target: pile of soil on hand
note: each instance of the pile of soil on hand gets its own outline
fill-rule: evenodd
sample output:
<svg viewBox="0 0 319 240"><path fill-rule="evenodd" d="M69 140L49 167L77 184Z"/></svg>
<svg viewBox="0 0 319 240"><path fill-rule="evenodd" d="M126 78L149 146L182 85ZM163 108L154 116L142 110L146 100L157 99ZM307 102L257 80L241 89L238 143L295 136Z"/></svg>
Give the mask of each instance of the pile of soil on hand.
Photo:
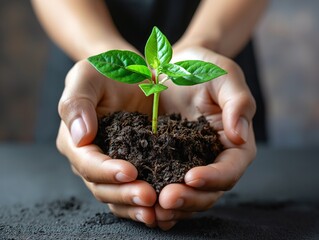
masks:
<svg viewBox="0 0 319 240"><path fill-rule="evenodd" d="M99 129L96 137L95 142L103 151L107 155L115 159L124 159L132 163L138 169L138 179L146 181L152 185L158 194L163 187L171 183L183 183L186 172L192 168L198 166L203 166L212 163L219 153L224 150L219 138L219 134L214 130L203 116L199 117L197 121L189 121L183 118L178 114L159 116L158 121L158 130L157 134L152 134L151 123L148 116L135 112L118 112L107 115L99 120Z"/></svg>

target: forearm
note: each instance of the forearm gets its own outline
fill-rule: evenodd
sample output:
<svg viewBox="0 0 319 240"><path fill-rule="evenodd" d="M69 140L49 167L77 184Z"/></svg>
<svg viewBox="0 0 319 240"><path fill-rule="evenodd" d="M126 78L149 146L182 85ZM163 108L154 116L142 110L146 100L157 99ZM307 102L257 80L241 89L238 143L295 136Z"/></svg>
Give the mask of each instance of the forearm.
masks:
<svg viewBox="0 0 319 240"><path fill-rule="evenodd" d="M265 9L267 4L267 0L202 0L202 1L191 22L187 30L184 35L178 43L177 46L198 45L205 47L228 57L233 57L238 53L251 37L256 24Z"/></svg>
<svg viewBox="0 0 319 240"><path fill-rule="evenodd" d="M133 49L133 47L122 38L114 25L105 3L100 0L32 0L32 4L39 19L44 28L52 40L59 46L72 58L76 61L98 53L112 49Z"/></svg>

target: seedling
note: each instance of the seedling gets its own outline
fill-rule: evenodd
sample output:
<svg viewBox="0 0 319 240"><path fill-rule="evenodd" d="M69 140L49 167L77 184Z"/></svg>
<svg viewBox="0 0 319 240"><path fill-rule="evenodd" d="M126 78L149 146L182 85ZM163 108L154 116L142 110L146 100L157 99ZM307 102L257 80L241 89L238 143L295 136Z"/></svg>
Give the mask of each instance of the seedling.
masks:
<svg viewBox="0 0 319 240"><path fill-rule="evenodd" d="M160 93L168 88L164 83L170 79L175 85L188 86L204 83L228 73L219 67L209 62L197 60L187 60L174 63L169 62L172 60L173 51L170 43L164 34L156 27L154 27L149 37L145 46L145 59L139 55L131 51L124 50L111 50L88 58L88 61L95 67L98 72L111 79L121 82L131 84L140 83L139 86L146 96L154 95L153 101L152 124L152 130L155 135L157 132L157 126L159 99ZM161 79L160 75L165 75Z"/></svg>

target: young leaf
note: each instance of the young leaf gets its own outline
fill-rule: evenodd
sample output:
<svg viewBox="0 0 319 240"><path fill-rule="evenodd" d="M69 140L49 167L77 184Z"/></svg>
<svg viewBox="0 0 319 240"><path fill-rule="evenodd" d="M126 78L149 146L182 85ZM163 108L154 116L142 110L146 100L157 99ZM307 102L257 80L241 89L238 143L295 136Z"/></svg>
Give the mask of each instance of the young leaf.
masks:
<svg viewBox="0 0 319 240"><path fill-rule="evenodd" d="M147 66L141 65L130 65L126 67L126 69L131 71L145 76L145 78L152 80L152 74L150 70Z"/></svg>
<svg viewBox="0 0 319 240"><path fill-rule="evenodd" d="M177 78L178 77L182 77L190 75L192 75L182 67L176 64L168 63L169 64L164 64L164 65L160 67L160 73L166 74L169 77L173 77Z"/></svg>
<svg viewBox="0 0 319 240"><path fill-rule="evenodd" d="M183 85L185 86L190 85L194 85L206 82L223 75L228 73L226 71L216 65L215 65L211 63L198 60L185 60L187 61L183 61L175 63L176 65L180 66L190 73L190 75L179 77L172 77L171 80L177 85Z"/></svg>
<svg viewBox="0 0 319 240"><path fill-rule="evenodd" d="M172 48L170 43L164 34L156 27L154 27L150 36L147 41L145 48L145 55L147 63L154 69L158 69L159 66L165 64L169 63L172 57Z"/></svg>
<svg viewBox="0 0 319 240"><path fill-rule="evenodd" d="M140 65L147 66L146 62L142 57L135 53L130 51L112 50L98 55L96 55L88 58L88 61L102 74L107 77L121 82L126 83L132 84L140 82L146 79L145 75L126 68L131 65Z"/></svg>
<svg viewBox="0 0 319 240"><path fill-rule="evenodd" d="M155 93L159 93L167 89L168 87L162 84L145 83L141 83L143 84L139 84L139 86L146 96L150 96L150 95Z"/></svg>

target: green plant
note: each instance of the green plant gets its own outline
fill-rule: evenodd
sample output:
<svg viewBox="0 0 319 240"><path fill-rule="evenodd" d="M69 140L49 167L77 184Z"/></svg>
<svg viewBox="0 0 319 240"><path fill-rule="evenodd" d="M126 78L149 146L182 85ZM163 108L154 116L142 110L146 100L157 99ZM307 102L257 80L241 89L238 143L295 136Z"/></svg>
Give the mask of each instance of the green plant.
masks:
<svg viewBox="0 0 319 240"><path fill-rule="evenodd" d="M158 109L160 92L165 91L168 87L163 84L170 79L174 84L186 86L194 85L206 82L218 77L227 73L226 71L211 63L198 60L187 60L174 63L169 62L172 60L173 51L170 43L164 34L156 27L154 27L149 37L145 46L145 59L139 55L133 52L124 50L111 50L88 58L88 61L95 67L98 72L111 79L130 84L140 83L139 86L146 96L154 95L153 101L152 128L153 133L156 134L157 130ZM160 80L159 76L163 74L166 76Z"/></svg>

